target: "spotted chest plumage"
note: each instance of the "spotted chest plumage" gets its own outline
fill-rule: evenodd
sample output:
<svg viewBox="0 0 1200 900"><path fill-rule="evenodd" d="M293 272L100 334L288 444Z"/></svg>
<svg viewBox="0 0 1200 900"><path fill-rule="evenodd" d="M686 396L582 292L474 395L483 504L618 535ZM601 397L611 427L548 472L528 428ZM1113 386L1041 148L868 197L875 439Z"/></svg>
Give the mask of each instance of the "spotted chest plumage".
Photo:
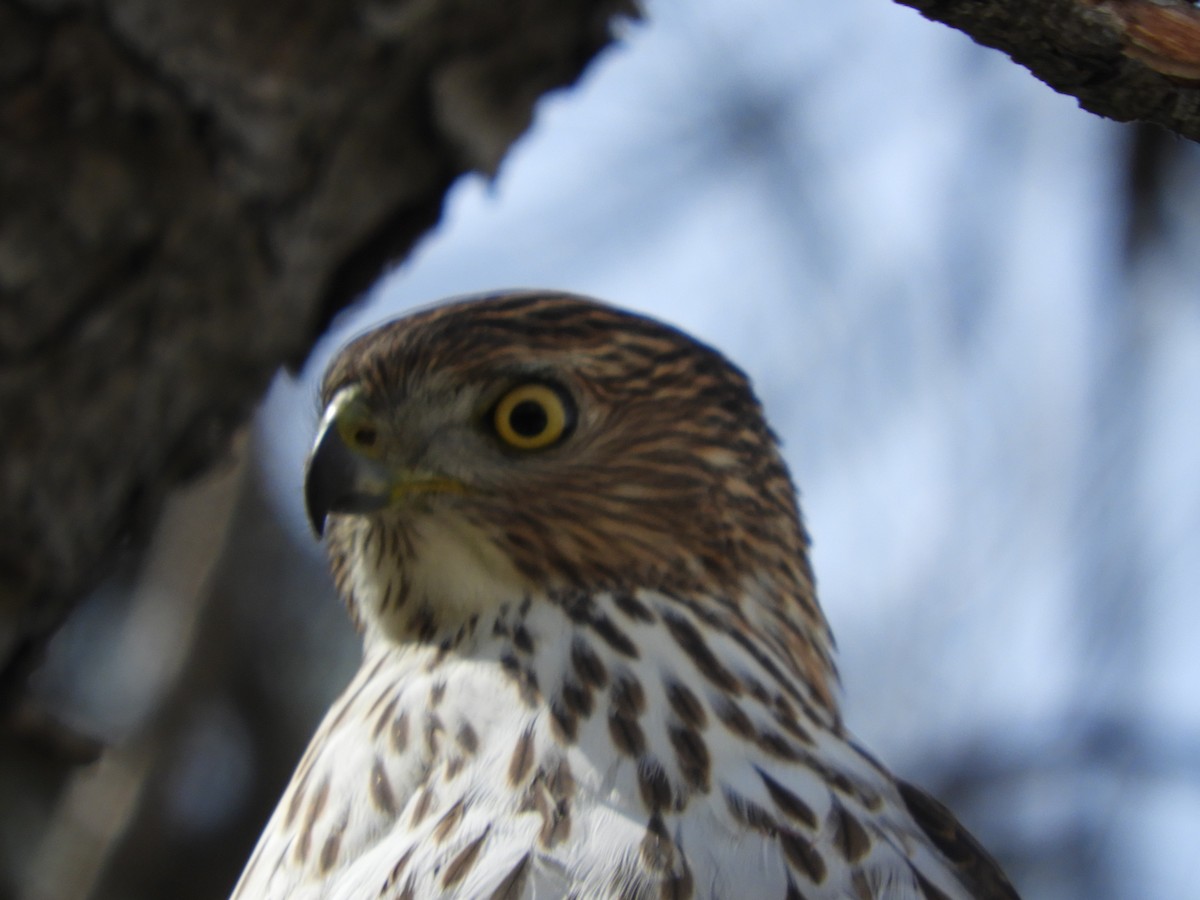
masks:
<svg viewBox="0 0 1200 900"><path fill-rule="evenodd" d="M921 897L910 855L919 835L906 820L885 772L845 740L830 733L828 720L803 685L778 681L772 662L734 642L706 639L685 598L640 592L529 599L476 622L449 644L368 654L362 671L324 723L276 815L274 846L262 846L248 872L242 895L305 897L741 897L750 888L761 897L875 896L872 886L907 883ZM930 877L928 896L956 896L955 882L946 872Z"/></svg>
<svg viewBox="0 0 1200 900"><path fill-rule="evenodd" d="M335 581L365 639L363 668L321 725L235 891L237 898L629 898L1012 898L1016 896L994 863L941 805L893 777L846 736L837 704L832 638L818 605L794 488L745 376L716 353L673 329L581 298L524 292L455 304L392 323L352 343L331 366L322 391L326 409L307 475L306 495L315 528L327 538Z"/></svg>

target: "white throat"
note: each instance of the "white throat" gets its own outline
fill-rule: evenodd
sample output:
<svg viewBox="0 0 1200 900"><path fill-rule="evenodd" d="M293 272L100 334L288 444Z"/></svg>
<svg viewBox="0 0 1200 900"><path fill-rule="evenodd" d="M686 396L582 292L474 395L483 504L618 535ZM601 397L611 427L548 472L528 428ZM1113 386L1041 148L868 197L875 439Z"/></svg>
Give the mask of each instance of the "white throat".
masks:
<svg viewBox="0 0 1200 900"><path fill-rule="evenodd" d="M351 567L352 599L368 640L376 638L397 642L411 641L420 624L432 617L437 623L437 630L453 632L466 624L486 617L505 606L519 603L528 595L527 585L505 555L477 528L456 514L432 514L419 517L402 530L393 530L394 526L362 524L355 537L356 550Z"/></svg>

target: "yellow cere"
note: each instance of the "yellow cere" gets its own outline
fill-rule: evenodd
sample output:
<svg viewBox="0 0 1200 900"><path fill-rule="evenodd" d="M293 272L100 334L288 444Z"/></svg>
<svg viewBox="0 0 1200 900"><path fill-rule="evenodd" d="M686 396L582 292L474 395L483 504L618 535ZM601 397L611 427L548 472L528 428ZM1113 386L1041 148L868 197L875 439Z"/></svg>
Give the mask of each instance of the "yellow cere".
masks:
<svg viewBox="0 0 1200 900"><path fill-rule="evenodd" d="M398 503L411 496L430 494L466 494L466 488L462 483L452 479L421 476L415 473L406 476L398 476L391 489L391 500L393 504Z"/></svg>

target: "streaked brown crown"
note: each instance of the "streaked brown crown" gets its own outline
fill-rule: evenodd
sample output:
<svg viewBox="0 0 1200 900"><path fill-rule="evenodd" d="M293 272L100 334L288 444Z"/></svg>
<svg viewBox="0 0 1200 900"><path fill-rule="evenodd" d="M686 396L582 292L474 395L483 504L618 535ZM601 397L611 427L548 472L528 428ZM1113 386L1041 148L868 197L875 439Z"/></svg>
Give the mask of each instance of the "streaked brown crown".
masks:
<svg viewBox="0 0 1200 900"><path fill-rule="evenodd" d="M657 589L702 605L715 624L747 630L781 647L796 670L827 696L833 676L830 635L815 598L804 533L790 476L746 376L715 351L671 327L579 297L552 293L524 292L469 299L419 313L382 326L349 344L331 365L322 388L326 404L342 388L355 384L374 407L393 409L465 396L481 438L476 462L463 477L473 491L452 501L456 512L481 529L530 583L552 590ZM489 437L488 413L503 390L529 380L556 385L572 398L578 414L572 430L561 443L544 450L513 452ZM344 554L336 530L330 536L335 554Z"/></svg>

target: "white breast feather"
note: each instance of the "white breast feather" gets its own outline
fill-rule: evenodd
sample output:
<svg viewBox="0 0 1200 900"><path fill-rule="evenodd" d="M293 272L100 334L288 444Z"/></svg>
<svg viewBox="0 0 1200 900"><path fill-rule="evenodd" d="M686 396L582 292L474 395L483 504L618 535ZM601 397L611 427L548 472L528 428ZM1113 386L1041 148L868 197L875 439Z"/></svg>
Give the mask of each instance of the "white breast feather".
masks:
<svg viewBox="0 0 1200 900"><path fill-rule="evenodd" d="M532 852L524 897L609 898L620 880L643 870L640 853L649 814L640 796L637 762L617 752L608 725L609 692L595 691L593 714L581 719L574 744L556 738L547 706L570 672L571 642L580 635L605 664L609 685L618 674L635 680L644 690L647 710L639 717L647 753L663 764L678 807L663 816L667 831L690 870L696 898L784 898L790 871L778 841L737 821L726 800L727 791L784 821L759 771L766 771L812 810L822 825L809 837L827 872L819 886L796 880L809 899L852 896L851 869L836 852L828 819L834 800L847 806L871 837L871 851L859 864L866 882L890 897L919 896L905 856L919 857L923 875L952 899L967 896L908 817L890 779L843 740L814 724L805 725L816 741L809 754L884 798L881 811L873 811L835 794L810 766L773 757L733 732L714 714L721 695L657 619L663 611L680 609L670 598L643 591L638 597L657 621L633 621L602 595L596 604L639 649L637 659L626 657L544 598L532 598L524 624L534 651L520 656L521 670L534 673L542 700L531 707L502 659L514 655L512 632L493 634L493 621L480 621L475 644L437 660L437 647L396 646L385 640L369 641L363 667L326 718L261 841L234 897L348 900L398 896L409 885L417 898L485 898ZM553 770L564 760L574 784L567 835L548 847L539 840L546 819L510 781L514 749L527 728L533 735L530 771ZM703 736L713 777L708 794L689 789L667 731L673 720L664 684L676 678L701 698L708 716ZM711 649L730 670L768 684L770 680L735 640L709 635ZM443 883L449 861L485 833L469 873L448 889ZM760 701L743 695L738 701L757 727L772 727L770 712ZM456 802L464 810L441 843L433 835ZM478 743L474 754L466 754L456 738L467 725ZM401 720L407 721L407 739L398 751L393 731ZM321 854L336 840L335 863L324 870ZM389 875L407 854L404 870L388 890ZM464 586L483 576L460 566ZM392 804L379 801L381 772ZM326 782L324 803L315 799Z"/></svg>

